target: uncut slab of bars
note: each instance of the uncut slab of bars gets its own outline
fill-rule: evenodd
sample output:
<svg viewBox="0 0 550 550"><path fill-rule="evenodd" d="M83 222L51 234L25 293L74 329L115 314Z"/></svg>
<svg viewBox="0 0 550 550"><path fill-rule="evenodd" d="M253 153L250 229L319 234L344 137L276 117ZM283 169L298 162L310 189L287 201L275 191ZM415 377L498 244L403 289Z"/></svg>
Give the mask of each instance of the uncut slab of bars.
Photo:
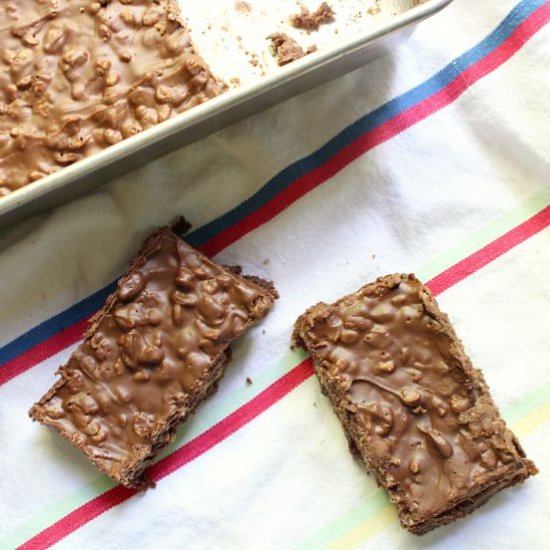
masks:
<svg viewBox="0 0 550 550"><path fill-rule="evenodd" d="M176 0L106 0L77 2L70 0L1 0L0 5L0 53L0 197L164 121L219 94L225 87L213 77L205 63L196 53Z"/></svg>

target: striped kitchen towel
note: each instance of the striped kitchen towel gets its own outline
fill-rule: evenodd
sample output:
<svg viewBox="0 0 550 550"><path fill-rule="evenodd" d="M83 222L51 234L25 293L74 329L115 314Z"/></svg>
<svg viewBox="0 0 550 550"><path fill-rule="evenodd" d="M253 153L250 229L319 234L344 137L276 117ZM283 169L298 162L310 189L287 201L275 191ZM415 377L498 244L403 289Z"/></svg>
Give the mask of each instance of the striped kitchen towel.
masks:
<svg viewBox="0 0 550 550"><path fill-rule="evenodd" d="M550 402L550 312L550 163L547 149L550 142L550 1L462 0L420 26L406 46L363 69L224 130L114 182L96 192L5 232L0 238L0 281L3 291L0 312L0 548L188 548L192 549L335 548L477 548L547 547L550 537L549 508ZM288 348L294 319L318 300L331 301L384 273L414 271L431 289L455 325L475 365L482 369L504 416L542 472L522 486L500 494L471 517L417 539L401 529L385 495L349 453L343 432L312 374L311 361ZM26 410L53 383L55 370L73 351L91 315L97 310L146 234L182 213L195 225L188 240L221 262L242 265L246 271L275 280L281 296L270 316L235 346L232 363L218 391L185 426L151 469L157 488L140 494L115 485L61 438L29 420Z"/></svg>

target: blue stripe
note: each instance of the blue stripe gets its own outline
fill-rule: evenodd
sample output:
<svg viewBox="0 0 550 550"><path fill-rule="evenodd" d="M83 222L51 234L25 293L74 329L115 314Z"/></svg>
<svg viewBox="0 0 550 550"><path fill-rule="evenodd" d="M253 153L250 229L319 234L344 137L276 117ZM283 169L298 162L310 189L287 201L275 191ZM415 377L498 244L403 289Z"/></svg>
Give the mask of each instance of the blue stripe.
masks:
<svg viewBox="0 0 550 550"><path fill-rule="evenodd" d="M53 335L65 329L98 311L104 303L107 297L116 287L116 283L113 282L90 296L77 303L60 313L43 322L14 340L0 349L0 367L8 362L49 338Z"/></svg>
<svg viewBox="0 0 550 550"><path fill-rule="evenodd" d="M209 223L191 232L185 239L194 246L200 246L217 234L236 223L267 203L297 179L317 168L336 153L363 135L431 96L445 87L461 73L485 57L502 44L526 18L544 4L546 0L523 0L514 8L498 27L481 42L449 64L441 71L420 85L401 95L361 118L349 126L313 153L291 164L266 183L260 190L235 208ZM0 349L0 367L9 361L49 338L60 331L85 318L100 309L109 293L115 289L115 282L111 284L37 326Z"/></svg>
<svg viewBox="0 0 550 550"><path fill-rule="evenodd" d="M420 85L392 100L354 122L320 148L311 154L298 160L278 173L253 195L236 207L225 214L192 232L189 236L194 246L200 246L225 229L234 225L266 204L296 180L325 163L332 156L365 134L445 88L449 84L461 73L485 57L503 43L528 16L545 3L545 0L524 0L516 6L496 29L477 45L456 59L435 75Z"/></svg>

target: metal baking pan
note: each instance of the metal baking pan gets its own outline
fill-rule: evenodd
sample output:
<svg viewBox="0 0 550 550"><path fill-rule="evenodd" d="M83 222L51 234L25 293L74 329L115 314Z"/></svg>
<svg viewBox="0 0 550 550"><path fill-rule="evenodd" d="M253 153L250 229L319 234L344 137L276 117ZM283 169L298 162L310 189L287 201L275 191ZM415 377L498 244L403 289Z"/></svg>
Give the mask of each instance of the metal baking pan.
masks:
<svg viewBox="0 0 550 550"><path fill-rule="evenodd" d="M389 19L371 30L306 56L251 83L245 83L221 95L123 141L14 192L0 199L0 227L5 227L74 198L83 193L99 187L110 179L128 172L246 117L323 83L354 70L389 51L411 34L415 25L446 7L453 0L430 0ZM209 62L205 52L198 51Z"/></svg>

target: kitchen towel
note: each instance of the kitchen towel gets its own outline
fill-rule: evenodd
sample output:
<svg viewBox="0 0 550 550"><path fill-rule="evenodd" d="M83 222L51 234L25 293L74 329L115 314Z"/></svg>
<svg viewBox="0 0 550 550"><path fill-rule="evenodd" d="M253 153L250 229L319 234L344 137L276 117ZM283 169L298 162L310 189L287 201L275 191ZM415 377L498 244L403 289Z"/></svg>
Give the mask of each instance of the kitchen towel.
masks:
<svg viewBox="0 0 550 550"><path fill-rule="evenodd" d="M442 13L423 23L404 46L362 69L241 122L106 185L102 189L3 232L0 239L0 548L205 549L430 548L434 549L548 547L550 494L550 311L550 156L550 0L456 0ZM482 369L502 414L542 472L521 486L501 493L469 517L419 538L400 529L395 511L362 464L350 455L343 432L315 378L306 355L289 349L293 322L307 307L319 301L332 301L378 276L395 272L415 272L436 293L442 310L448 313L475 366ZM243 265L244 271L274 280L281 296L271 314L234 347L233 360L217 392L180 430L176 439L151 469L158 487L139 494L115 485L59 436L28 419L27 410L54 382L54 372L76 346L84 327L151 229L168 222L181 213L194 225L187 239L222 263Z"/></svg>

